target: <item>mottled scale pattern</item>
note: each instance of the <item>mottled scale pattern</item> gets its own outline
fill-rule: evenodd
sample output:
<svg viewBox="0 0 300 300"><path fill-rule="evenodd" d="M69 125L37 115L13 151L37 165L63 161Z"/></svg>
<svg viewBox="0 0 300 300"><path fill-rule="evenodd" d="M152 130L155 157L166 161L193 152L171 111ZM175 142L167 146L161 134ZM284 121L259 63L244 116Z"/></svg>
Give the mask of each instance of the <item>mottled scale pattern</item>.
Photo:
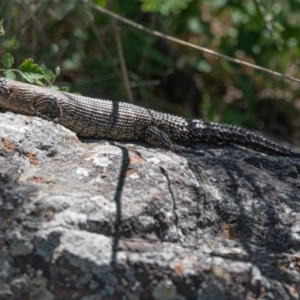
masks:
<svg viewBox="0 0 300 300"><path fill-rule="evenodd" d="M169 149L176 149L172 144L195 144L201 142L205 142L213 144L234 144L244 146L267 154L300 158L300 154L290 150L242 128L229 125L221 124L199 120L186 119L181 117L163 113L130 104L86 97L73 94L60 92L45 88L6 79L0 77L0 107L18 113L30 115L37 115L56 122L70 129L82 137L100 138L116 140L133 140L146 141L151 144Z"/></svg>
<svg viewBox="0 0 300 300"><path fill-rule="evenodd" d="M154 112L157 124L159 128L164 130L174 143L180 143L195 144L201 142L205 142L211 144L234 144L246 147L254 150L260 152L276 156L288 156L298 158L300 158L300 154L258 135L243 128L231 125L222 124L200 120L188 119L183 118L171 115L163 114L158 112Z"/></svg>
<svg viewBox="0 0 300 300"><path fill-rule="evenodd" d="M137 110L135 106L126 103L114 102L107 100L102 100L78 96L75 97L70 94L65 94L60 98L59 102L61 105L63 113L63 117L59 120L59 123L76 132L79 136L86 137L104 138L116 140L141 140L146 129L146 128L152 124L152 120L147 110L143 108ZM69 97L68 101L64 100Z"/></svg>

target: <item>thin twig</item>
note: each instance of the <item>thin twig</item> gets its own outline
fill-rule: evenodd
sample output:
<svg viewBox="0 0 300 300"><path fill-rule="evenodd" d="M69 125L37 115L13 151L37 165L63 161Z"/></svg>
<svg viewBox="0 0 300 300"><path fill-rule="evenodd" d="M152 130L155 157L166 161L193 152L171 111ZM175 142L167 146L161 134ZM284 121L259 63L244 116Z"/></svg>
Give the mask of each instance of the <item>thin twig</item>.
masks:
<svg viewBox="0 0 300 300"><path fill-rule="evenodd" d="M125 88L127 96L129 102L132 103L134 102L133 97L130 86L130 82L129 82L127 69L123 51L123 48L119 33L117 26L117 25L114 18L112 18L112 25L116 42L119 59L122 73L123 81Z"/></svg>
<svg viewBox="0 0 300 300"><path fill-rule="evenodd" d="M85 20L86 20L87 25L90 25L95 35L96 36L101 48L107 57L109 61L113 61L112 55L111 54L105 43L101 34L95 25L94 21L92 18L90 11L88 10L83 9L84 12L86 16ZM112 67L116 76L117 77L121 80L122 80L122 76L119 70L114 63L113 65L112 63Z"/></svg>
<svg viewBox="0 0 300 300"><path fill-rule="evenodd" d="M247 66L279 77L300 83L300 79L295 78L266 68L237 59L227 56L206 48L190 43L168 35L166 35L158 31L152 30L145 27L137 23L125 18L106 9L85 0L83 0L86 4L98 11L120 21L136 28L147 33L179 44L210 54L227 60L238 64Z"/></svg>

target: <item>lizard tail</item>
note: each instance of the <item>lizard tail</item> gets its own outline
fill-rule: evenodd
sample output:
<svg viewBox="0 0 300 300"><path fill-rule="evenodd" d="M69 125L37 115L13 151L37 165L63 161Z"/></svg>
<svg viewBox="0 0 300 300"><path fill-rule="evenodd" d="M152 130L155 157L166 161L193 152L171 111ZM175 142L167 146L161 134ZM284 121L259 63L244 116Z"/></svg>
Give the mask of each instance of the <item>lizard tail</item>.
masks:
<svg viewBox="0 0 300 300"><path fill-rule="evenodd" d="M287 156L296 158L300 158L300 153L295 152L287 148L258 135L244 129L236 126L203 121L199 120L188 120L188 130L186 131L186 135L184 139L189 142L206 142L216 144L234 144L242 146L267 154L277 156Z"/></svg>

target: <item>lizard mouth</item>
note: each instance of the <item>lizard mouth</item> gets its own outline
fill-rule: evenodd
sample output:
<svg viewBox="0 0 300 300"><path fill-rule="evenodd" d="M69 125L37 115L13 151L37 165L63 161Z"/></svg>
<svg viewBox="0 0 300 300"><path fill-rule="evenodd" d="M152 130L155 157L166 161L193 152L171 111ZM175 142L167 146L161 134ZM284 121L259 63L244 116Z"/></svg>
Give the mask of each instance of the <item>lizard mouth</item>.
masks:
<svg viewBox="0 0 300 300"><path fill-rule="evenodd" d="M9 79L3 78L0 77L0 108L11 111L15 113L18 113L28 115L34 115L34 109L30 101L23 99L25 98L21 90L17 90L19 91L14 90L11 84L12 83Z"/></svg>

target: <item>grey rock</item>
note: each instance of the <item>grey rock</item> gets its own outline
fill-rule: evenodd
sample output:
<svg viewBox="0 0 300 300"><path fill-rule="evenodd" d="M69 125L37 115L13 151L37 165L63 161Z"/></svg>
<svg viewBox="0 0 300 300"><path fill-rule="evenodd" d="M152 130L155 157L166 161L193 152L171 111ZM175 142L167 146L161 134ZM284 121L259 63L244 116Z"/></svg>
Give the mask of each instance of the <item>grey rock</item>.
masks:
<svg viewBox="0 0 300 300"><path fill-rule="evenodd" d="M14 294L13 293L10 288L8 284L1 282L0 283L0 299L2 300L6 300L13 299Z"/></svg>
<svg viewBox="0 0 300 300"><path fill-rule="evenodd" d="M36 289L30 292L29 297L30 300L42 300L40 299L47 300L52 300L54 299L54 295L49 291L46 289L42 287L43 288Z"/></svg>
<svg viewBox="0 0 300 300"><path fill-rule="evenodd" d="M192 153L179 155L162 149L150 148L146 145L96 140L79 140L74 133L58 125L40 119L7 113L0 113L0 275L7 298L18 299L22 296L29 299L194 299L299 299L300 289L300 160L267 156L249 150L231 146L212 147L207 145L200 145L196 148L206 153L203 157Z"/></svg>
<svg viewBox="0 0 300 300"><path fill-rule="evenodd" d="M10 286L12 290L16 295L21 296L21 294L24 294L29 292L31 287L30 286L30 281L27 275L26 274L19 277L13 279L10 285Z"/></svg>

